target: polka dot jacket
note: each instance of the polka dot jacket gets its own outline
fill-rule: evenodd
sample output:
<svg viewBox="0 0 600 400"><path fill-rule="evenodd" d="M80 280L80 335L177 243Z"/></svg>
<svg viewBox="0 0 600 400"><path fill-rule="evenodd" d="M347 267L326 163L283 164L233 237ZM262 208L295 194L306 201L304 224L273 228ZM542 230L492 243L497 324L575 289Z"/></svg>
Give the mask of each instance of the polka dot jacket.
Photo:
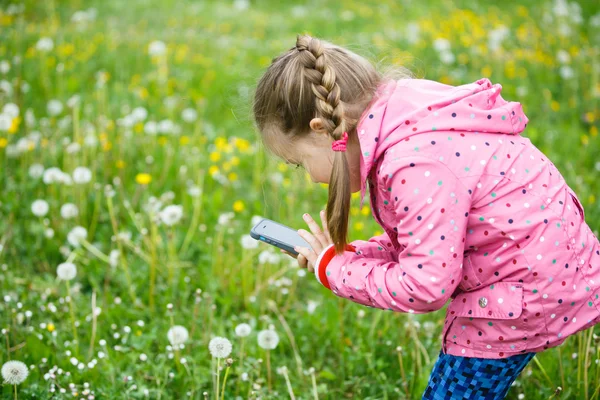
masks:
<svg viewBox="0 0 600 400"><path fill-rule="evenodd" d="M356 127L361 147L361 207L368 184L373 216L386 232L379 236L350 243L344 253L336 256L331 245L319 255L315 268L316 278L336 295L370 307L409 313L426 313L441 309L448 303L442 336L443 353L467 357L502 358L526 352L537 352L560 345L569 336L600 322L600 244L585 221L583 209L576 195L550 160L522 134L528 122L520 103L506 101L501 96L502 86L484 78L472 83L456 87L421 79L405 79L382 84Z"/></svg>

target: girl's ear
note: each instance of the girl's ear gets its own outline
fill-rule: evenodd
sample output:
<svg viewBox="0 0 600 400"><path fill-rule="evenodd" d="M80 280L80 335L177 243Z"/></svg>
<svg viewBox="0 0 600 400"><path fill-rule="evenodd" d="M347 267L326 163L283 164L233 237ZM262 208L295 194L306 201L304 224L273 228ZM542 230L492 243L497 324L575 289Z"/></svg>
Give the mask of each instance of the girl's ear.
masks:
<svg viewBox="0 0 600 400"><path fill-rule="evenodd" d="M317 133L323 134L327 134L328 133L324 128L321 118L313 118L310 122L309 124L311 129Z"/></svg>

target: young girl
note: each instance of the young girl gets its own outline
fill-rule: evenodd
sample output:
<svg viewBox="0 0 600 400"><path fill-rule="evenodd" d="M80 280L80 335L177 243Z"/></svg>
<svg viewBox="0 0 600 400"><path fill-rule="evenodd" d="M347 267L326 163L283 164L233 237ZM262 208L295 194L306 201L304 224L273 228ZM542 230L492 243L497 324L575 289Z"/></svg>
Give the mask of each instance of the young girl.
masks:
<svg viewBox="0 0 600 400"><path fill-rule="evenodd" d="M297 248L299 265L313 270L318 281L336 295L367 306L406 313L425 313L439 310L449 301L442 336L442 347L423 398L430 399L464 398L504 398L512 382L537 352L560 345L567 337L600 322L600 244L584 220L584 211L578 199L551 161L522 134L528 121L519 102L506 102L500 95L502 87L485 79L455 87L424 79L386 79L365 59L347 50L308 36L298 36L295 46L274 60L258 84L253 107L256 121L266 147L288 163L304 166L314 182L329 183L327 214L321 213L322 229L307 213L303 216L311 231L298 231L312 248ZM372 213L385 232L366 241L346 242L351 193L361 191L361 207L368 182Z"/></svg>

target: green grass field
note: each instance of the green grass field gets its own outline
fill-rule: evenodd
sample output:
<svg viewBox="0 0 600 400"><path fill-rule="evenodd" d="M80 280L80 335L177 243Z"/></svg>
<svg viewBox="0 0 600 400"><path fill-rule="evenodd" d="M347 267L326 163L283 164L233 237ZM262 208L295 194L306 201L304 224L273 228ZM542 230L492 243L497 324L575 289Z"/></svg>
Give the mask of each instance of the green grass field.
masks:
<svg viewBox="0 0 600 400"><path fill-rule="evenodd" d="M600 137L600 3L593 1L469 1L465 0L307 1L285 3L271 0L202 1L146 0L27 0L0 4L0 365L12 359L24 362L30 372L22 384L0 386L2 399L288 399L420 399L439 349L445 309L426 315L407 315L368 308L336 297L288 258L246 236L258 215L303 229L302 212L316 216L326 203L327 186L312 184L304 172L292 170L265 152L252 122L251 101L255 84L273 57L293 46L298 33L309 33L348 48L381 65L405 65L419 77L460 85L485 77L503 85L503 98L521 102L530 122L524 134L555 163L584 204L587 222L597 234L600 222ZM538 354L512 387L508 399L598 399L600 395L600 338L589 330L568 339L564 345ZM350 239L367 239L380 232L366 203L362 210L353 196ZM225 337L233 344L230 356L226 345L212 356L208 345L213 337ZM273 329L280 340L267 350L263 330Z"/></svg>

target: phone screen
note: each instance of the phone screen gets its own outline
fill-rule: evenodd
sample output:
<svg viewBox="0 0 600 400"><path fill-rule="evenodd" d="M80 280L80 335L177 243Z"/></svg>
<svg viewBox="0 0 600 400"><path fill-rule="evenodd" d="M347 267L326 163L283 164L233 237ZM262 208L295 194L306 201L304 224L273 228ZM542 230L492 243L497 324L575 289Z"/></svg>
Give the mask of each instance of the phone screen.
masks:
<svg viewBox="0 0 600 400"><path fill-rule="evenodd" d="M264 219L254 226L251 232L251 236L256 239L260 240L286 250L294 254L299 254L292 249L295 246L305 247L310 248L311 246L298 234L296 230L271 220L267 219Z"/></svg>

